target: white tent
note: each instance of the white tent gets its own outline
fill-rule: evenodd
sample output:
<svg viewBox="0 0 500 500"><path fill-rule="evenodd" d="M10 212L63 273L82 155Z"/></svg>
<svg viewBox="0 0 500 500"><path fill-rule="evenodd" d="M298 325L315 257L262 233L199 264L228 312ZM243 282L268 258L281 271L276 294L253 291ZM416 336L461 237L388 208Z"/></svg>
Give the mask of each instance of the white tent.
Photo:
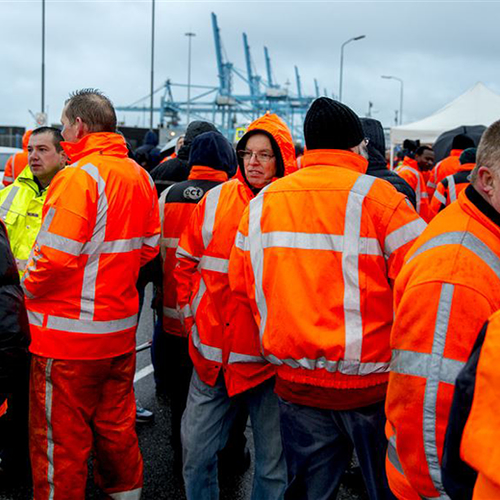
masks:
<svg viewBox="0 0 500 500"><path fill-rule="evenodd" d="M500 96L487 88L483 83L479 82L463 94L433 114L421 120L409 124L391 128L390 136L392 144L400 144L406 139L419 140L422 144L426 143L432 144L442 132L461 126L483 125L488 126L500 118Z"/></svg>

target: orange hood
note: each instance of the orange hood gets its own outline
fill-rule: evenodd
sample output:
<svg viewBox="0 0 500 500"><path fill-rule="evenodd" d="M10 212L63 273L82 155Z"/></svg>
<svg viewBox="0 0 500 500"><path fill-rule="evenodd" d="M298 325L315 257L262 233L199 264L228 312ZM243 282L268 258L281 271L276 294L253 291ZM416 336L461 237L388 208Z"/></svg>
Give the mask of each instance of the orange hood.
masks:
<svg viewBox="0 0 500 500"><path fill-rule="evenodd" d="M297 164L295 156L295 147L290 130L283 120L275 114L266 113L266 114L252 122L248 128L245 134L238 143L236 149L238 150L243 149L249 137L257 132L263 132L270 138L276 153L276 148L279 152L281 157L277 166L277 172L281 170L281 174L276 177L281 177L297 171ZM245 176L243 166L243 160L238 158L239 167L237 177L248 185Z"/></svg>
<svg viewBox="0 0 500 500"><path fill-rule="evenodd" d="M26 131L23 136L22 143L22 147L24 151L27 151L29 140L33 131L34 130L26 130Z"/></svg>

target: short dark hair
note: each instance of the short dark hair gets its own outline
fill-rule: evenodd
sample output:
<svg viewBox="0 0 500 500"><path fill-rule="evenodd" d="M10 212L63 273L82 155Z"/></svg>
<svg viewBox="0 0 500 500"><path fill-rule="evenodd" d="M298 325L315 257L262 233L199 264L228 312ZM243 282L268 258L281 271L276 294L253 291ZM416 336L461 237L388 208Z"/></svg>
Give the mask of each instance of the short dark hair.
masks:
<svg viewBox="0 0 500 500"><path fill-rule="evenodd" d="M415 152L415 156L420 156L427 150L433 152L434 150L429 146L424 145L417 148Z"/></svg>
<svg viewBox="0 0 500 500"><path fill-rule="evenodd" d="M52 136L52 140L55 147L58 152L61 152L62 150L61 142L64 141L63 137L60 130L54 127L43 126L33 130L31 137L39 135L46 133L50 134Z"/></svg>
<svg viewBox="0 0 500 500"><path fill-rule="evenodd" d="M98 132L115 132L117 123L116 113L112 103L101 91L91 88L85 88L71 93L69 98L65 102L65 114L70 123L73 124L78 116L87 125L89 132L93 133Z"/></svg>

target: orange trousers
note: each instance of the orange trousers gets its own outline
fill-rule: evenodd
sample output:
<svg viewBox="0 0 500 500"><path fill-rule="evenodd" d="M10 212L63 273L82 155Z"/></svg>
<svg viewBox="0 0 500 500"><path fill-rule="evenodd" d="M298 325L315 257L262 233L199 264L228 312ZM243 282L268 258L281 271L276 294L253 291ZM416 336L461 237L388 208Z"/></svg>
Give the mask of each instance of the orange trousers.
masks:
<svg viewBox="0 0 500 500"><path fill-rule="evenodd" d="M135 428L135 400L133 388L133 379L135 371L135 352L117 357L100 360L65 360L49 359L34 355L32 359L30 391L30 452L33 474L34 500L84 500L88 468L88 461L92 450L94 457L94 474L96 482L108 497L118 500L122 498L133 500L140 498L143 479L143 466Z"/></svg>

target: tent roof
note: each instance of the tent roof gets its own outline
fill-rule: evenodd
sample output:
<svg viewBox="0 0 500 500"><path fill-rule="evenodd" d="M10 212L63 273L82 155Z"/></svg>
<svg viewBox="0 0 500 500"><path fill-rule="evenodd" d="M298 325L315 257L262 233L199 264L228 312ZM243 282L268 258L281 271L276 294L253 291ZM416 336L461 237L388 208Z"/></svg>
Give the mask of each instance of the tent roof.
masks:
<svg viewBox="0 0 500 500"><path fill-rule="evenodd" d="M478 82L472 88L433 114L421 120L409 124L391 128L391 143L400 144L406 139L420 139L421 143L433 143L440 134L448 130L461 126L481 125L488 126L500 118L500 96L489 89L482 83Z"/></svg>

